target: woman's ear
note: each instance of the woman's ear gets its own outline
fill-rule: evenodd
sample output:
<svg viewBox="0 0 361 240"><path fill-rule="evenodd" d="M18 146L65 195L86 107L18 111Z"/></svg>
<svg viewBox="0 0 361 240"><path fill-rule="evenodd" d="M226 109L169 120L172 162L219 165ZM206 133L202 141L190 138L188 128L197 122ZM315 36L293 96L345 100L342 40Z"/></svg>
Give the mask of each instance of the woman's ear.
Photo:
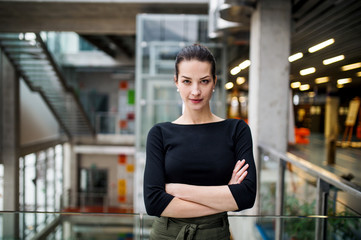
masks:
<svg viewBox="0 0 361 240"><path fill-rule="evenodd" d="M218 79L217 78L217 76L215 76L214 83L215 87Z"/></svg>
<svg viewBox="0 0 361 240"><path fill-rule="evenodd" d="M178 82L177 77L178 76L174 75L174 81L177 86L178 84Z"/></svg>

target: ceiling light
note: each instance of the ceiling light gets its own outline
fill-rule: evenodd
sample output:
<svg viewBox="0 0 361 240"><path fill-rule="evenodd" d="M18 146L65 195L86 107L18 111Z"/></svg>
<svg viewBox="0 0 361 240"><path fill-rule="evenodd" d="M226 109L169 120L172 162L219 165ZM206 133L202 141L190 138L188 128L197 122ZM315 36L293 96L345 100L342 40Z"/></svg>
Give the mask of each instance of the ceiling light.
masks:
<svg viewBox="0 0 361 240"><path fill-rule="evenodd" d="M292 55L288 58L289 62L293 62L303 57L303 53L301 52L297 53Z"/></svg>
<svg viewBox="0 0 361 240"><path fill-rule="evenodd" d="M234 85L233 82L229 82L225 84L225 87L227 90L232 89Z"/></svg>
<svg viewBox="0 0 361 240"><path fill-rule="evenodd" d="M234 67L233 70L232 68L230 72L233 76L234 75L238 74L241 70L242 69L238 66Z"/></svg>
<svg viewBox="0 0 361 240"><path fill-rule="evenodd" d="M345 56L344 58L344 55L341 55L331 58L323 60L323 64L326 65L328 65L339 61L344 60Z"/></svg>
<svg viewBox="0 0 361 240"><path fill-rule="evenodd" d="M347 65L341 67L342 71L346 71L354 69L359 68L361 67L361 62L356 62L358 63L355 63Z"/></svg>
<svg viewBox="0 0 361 240"><path fill-rule="evenodd" d="M321 78L316 78L315 81L316 84L320 84L325 83L329 81L329 77L319 77Z"/></svg>
<svg viewBox="0 0 361 240"><path fill-rule="evenodd" d="M311 53L315 52L332 44L336 41L332 38L332 39L327 40L314 46L309 48L308 51Z"/></svg>
<svg viewBox="0 0 361 240"><path fill-rule="evenodd" d="M315 72L317 70L313 67L309 67L311 68L304 69L300 71L300 75L302 75L302 76L310 74Z"/></svg>
<svg viewBox="0 0 361 240"><path fill-rule="evenodd" d="M301 85L301 83L299 82L292 82L291 84L291 88L299 88Z"/></svg>
<svg viewBox="0 0 361 240"><path fill-rule="evenodd" d="M342 84L337 84L337 88L343 88L345 86Z"/></svg>
<svg viewBox="0 0 361 240"><path fill-rule="evenodd" d="M243 62L239 64L239 66L242 70L250 66L251 62L250 60L247 60L243 61Z"/></svg>
<svg viewBox="0 0 361 240"><path fill-rule="evenodd" d="M361 77L361 71L356 73L357 77Z"/></svg>
<svg viewBox="0 0 361 240"><path fill-rule="evenodd" d="M247 80L243 77L237 77L236 82L238 85L241 85Z"/></svg>
<svg viewBox="0 0 361 240"><path fill-rule="evenodd" d="M299 87L300 91L305 91L310 89L310 85L308 84L304 84Z"/></svg>
<svg viewBox="0 0 361 240"><path fill-rule="evenodd" d="M352 82L352 79L350 78L342 78L344 79L339 79L337 80L337 84L341 85L346 84Z"/></svg>
<svg viewBox="0 0 361 240"><path fill-rule="evenodd" d="M250 66L251 62L250 60L246 60L244 61L237 66L231 69L230 73L233 75L234 75L238 74L241 70L245 69Z"/></svg>

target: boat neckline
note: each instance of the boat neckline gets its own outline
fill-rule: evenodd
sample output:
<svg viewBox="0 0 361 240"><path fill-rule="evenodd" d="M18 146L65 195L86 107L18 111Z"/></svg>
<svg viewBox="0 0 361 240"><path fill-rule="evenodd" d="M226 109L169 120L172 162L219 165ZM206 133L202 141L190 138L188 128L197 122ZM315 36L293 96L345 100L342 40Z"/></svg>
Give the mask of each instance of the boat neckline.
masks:
<svg viewBox="0 0 361 240"><path fill-rule="evenodd" d="M168 122L169 124L177 126L202 126L207 125L218 124L226 122L226 121L230 119L224 119L220 121L210 122L195 124L181 124L172 122Z"/></svg>

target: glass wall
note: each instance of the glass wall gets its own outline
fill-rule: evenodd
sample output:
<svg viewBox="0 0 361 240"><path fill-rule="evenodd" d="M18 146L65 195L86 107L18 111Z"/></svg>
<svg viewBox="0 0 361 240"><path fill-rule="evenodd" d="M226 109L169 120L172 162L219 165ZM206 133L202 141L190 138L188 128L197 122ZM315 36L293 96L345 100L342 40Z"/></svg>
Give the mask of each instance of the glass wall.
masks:
<svg viewBox="0 0 361 240"><path fill-rule="evenodd" d="M61 212L63 188L63 145L56 145L56 146L48 148L44 150L26 155L19 159L20 169L19 168L20 186L19 198L20 200L20 211L29 212L33 212L35 213L21 214L19 215L20 231L21 238L29 238L43 229L54 219L54 212ZM37 214L34 212L44 212L44 214Z"/></svg>

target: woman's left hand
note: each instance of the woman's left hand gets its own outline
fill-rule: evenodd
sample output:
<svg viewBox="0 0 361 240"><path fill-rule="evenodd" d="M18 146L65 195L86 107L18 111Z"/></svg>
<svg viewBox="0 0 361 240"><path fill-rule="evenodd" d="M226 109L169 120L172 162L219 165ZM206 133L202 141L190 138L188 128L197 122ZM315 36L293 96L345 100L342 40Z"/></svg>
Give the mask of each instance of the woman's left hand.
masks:
<svg viewBox="0 0 361 240"><path fill-rule="evenodd" d="M249 173L245 170L247 170L249 166L249 164L243 165L245 164L245 160L243 159L242 161L238 160L236 164L233 171L232 176L229 182L229 184L240 184L244 179L247 175Z"/></svg>

